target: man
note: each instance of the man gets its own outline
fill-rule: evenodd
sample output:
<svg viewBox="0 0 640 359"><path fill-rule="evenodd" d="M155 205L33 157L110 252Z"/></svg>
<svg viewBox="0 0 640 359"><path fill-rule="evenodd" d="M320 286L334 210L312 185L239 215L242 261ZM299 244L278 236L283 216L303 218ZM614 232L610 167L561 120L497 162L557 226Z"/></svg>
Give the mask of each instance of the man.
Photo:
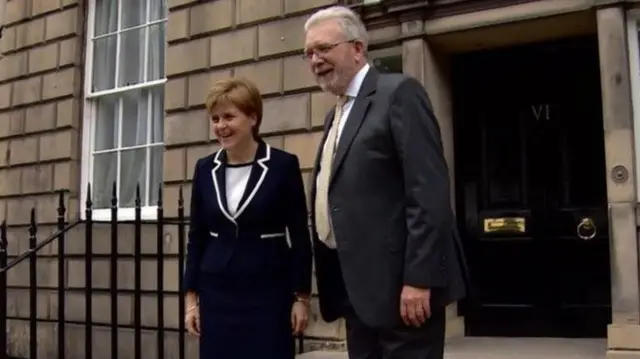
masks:
<svg viewBox="0 0 640 359"><path fill-rule="evenodd" d="M338 98L336 107L326 118L324 135L316 160L312 190L312 218L318 291L323 318L329 322L346 317L349 359L443 359L446 305L462 298L465 293L464 262L450 201L448 170L444 158L439 128L425 90L417 80L398 74L381 74L367 64L367 32L359 17L348 8L337 6L321 10L310 17L305 25L306 38L304 54L320 87Z"/></svg>

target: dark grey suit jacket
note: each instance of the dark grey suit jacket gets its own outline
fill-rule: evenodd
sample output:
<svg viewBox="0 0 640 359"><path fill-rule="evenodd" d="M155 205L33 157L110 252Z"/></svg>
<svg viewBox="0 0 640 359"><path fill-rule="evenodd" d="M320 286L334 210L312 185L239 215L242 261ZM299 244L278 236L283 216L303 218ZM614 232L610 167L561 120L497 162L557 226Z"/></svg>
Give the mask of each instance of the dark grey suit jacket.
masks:
<svg viewBox="0 0 640 359"><path fill-rule="evenodd" d="M329 203L337 250L331 250L318 240L315 228L315 212L311 213L313 230L316 273L321 313L326 321L333 321L343 316L345 294L360 319L371 327L392 327L400 324L399 302L402 285L432 289L432 307L442 307L465 296L466 267L450 201L450 186L447 165L444 158L439 126L432 111L430 101L422 85L415 79L399 74L381 74L371 67L365 78L348 118L339 141L329 187ZM315 174L319 171L321 150L333 115L332 110L325 120L325 132L316 161L310 198L316 198Z"/></svg>

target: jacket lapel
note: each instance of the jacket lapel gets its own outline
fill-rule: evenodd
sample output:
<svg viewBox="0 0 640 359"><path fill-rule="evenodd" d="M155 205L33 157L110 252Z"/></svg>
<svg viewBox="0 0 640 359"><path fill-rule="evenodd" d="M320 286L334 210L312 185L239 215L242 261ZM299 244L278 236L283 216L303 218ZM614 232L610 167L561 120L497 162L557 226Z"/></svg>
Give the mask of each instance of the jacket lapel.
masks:
<svg viewBox="0 0 640 359"><path fill-rule="evenodd" d="M355 100L340 136L334 160L333 160L331 177L330 182L330 187L336 174L339 170L349 149L365 118L369 107L371 103L370 95L374 93L376 89L378 77L378 73L375 69L371 68L368 72L364 79L359 92Z"/></svg>
<svg viewBox="0 0 640 359"><path fill-rule="evenodd" d="M215 191L217 204L224 216L232 222L235 223L234 218L229 214L228 209L227 199L226 192L226 155L224 150L219 150L214 157L214 166L211 172Z"/></svg>
<svg viewBox="0 0 640 359"><path fill-rule="evenodd" d="M256 152L256 158L252 166L251 172L244 192L240 202L239 207L234 218L238 218L244 211L254 198L264 181L268 172L268 161L270 160L271 150L270 146L264 142L260 140L258 149Z"/></svg>
<svg viewBox="0 0 640 359"><path fill-rule="evenodd" d="M217 204L224 216L232 222L236 224L236 219L242 214L254 198L264 181L269 169L267 164L270 159L271 153L271 147L263 141L260 141L253 166L237 211L233 216L229 213L226 192L226 171L227 165L226 152L220 149L214 158L214 166L211 172L215 190Z"/></svg>

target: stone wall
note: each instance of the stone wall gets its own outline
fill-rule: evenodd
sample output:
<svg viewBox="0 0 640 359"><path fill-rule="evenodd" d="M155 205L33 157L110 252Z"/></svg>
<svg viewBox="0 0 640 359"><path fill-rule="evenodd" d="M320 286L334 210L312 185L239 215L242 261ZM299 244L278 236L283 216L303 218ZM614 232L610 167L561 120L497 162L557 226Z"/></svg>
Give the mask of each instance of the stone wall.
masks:
<svg viewBox="0 0 640 359"><path fill-rule="evenodd" d="M264 96L265 104L262 130L265 140L273 146L297 154L307 183L320 137L325 114L332 105L332 98L320 92L300 54L304 42L303 23L311 12L336 2L332 0L220 0L209 2L181 0L168 0L169 15L168 30L165 141L164 192L166 217L176 217L179 186L184 189L187 216L192 172L197 159L216 150L203 104L208 87L217 79L232 76L246 77L256 82ZM86 0L9 0L6 7L5 28L1 41L0 84L0 220L6 218L9 224L9 255L14 256L28 250L28 226L31 208L35 208L40 242L55 230L58 197L55 191L64 190L68 222L79 217L82 119L82 100L85 33ZM65 267L65 319L78 324L67 324L67 358L86 358L84 345L85 297L85 227L80 224L67 235ZM93 308L93 358L110 357L109 263L110 233L109 225L97 224L94 229L92 262ZM37 272L38 294L38 349L40 358L57 358L56 325L58 306L58 240L39 252ZM133 325L133 225L119 224L118 286L123 292L118 299L119 358L131 358L133 354L133 331L127 327ZM9 323L10 354L28 358L29 332L29 263L25 261L8 272L8 315L13 318ZM163 228L164 275L165 358L177 358L178 296L178 233L175 224ZM155 226L146 226L142 233L144 260L142 266L142 325L149 328L157 328L156 259L157 235ZM321 320L314 300L312 319L305 342L307 347L343 347L345 331L343 322L325 323ZM401 71L400 27L396 25L372 31L373 53L390 60L389 66ZM154 358L158 350L155 330L143 333L143 353ZM196 341L188 336L187 357L194 357L197 351Z"/></svg>
<svg viewBox="0 0 640 359"><path fill-rule="evenodd" d="M10 256L22 253L29 247L27 227L31 209L35 208L36 219L40 224L39 237L43 239L52 232L56 218L58 197L53 191L64 189L68 220L76 219L78 211L80 120L84 31L84 8L79 0L8 0L5 7L4 29L0 44L0 142L0 219L6 219L10 226L8 235ZM46 248L41 253L37 275L40 291L38 303L38 316L43 319L55 319L57 304L51 290L57 283L57 261L51 258L52 248ZM28 263L25 262L8 272L8 284L14 287L7 292L9 316L28 317ZM27 321L13 319L9 324L11 352L24 352L28 341ZM45 334L52 329L51 324L41 324L38 334L42 338L41 353L53 348L44 344L53 337Z"/></svg>
<svg viewBox="0 0 640 359"><path fill-rule="evenodd" d="M78 162L80 92L82 81L83 10L77 0L54 1L48 0L9 0L6 5L5 26L0 46L3 55L0 71L0 217L5 218L11 225L28 224L30 208L37 203L37 217L40 222L54 222L56 214L55 209L57 198L51 191L61 189L68 190L68 204L71 213L77 213L77 195L79 183Z"/></svg>
<svg viewBox="0 0 640 359"><path fill-rule="evenodd" d="M3 56L0 62L0 220L6 219L10 226L8 232L8 252L11 257L25 252L29 246L28 226L31 208L35 208L39 242L55 231L59 189L65 192L66 219L71 222L79 216L83 70L85 36L86 0L8 0L5 11L4 29L0 47ZM65 319L79 324L67 324L67 358L86 358L84 344L85 300L85 227L81 225L71 231L66 237L65 284ZM57 358L56 324L58 307L57 291L58 269L57 241L39 251L36 274L38 293L37 307L38 325L38 350L40 358ZM92 319L95 323L93 343L94 358L110 357L109 329L110 311L108 296L110 232L107 225L95 225L93 239L93 270L92 283L94 287ZM12 318L8 324L10 354L20 357L29 357L29 262L24 261L8 272L8 316ZM170 329L166 335L166 358L177 357L177 334L174 329L179 326L178 307L177 226L166 226L163 235L165 246L165 326ZM118 260L118 286L124 291L133 289L133 225L121 224L119 228L119 253L123 258ZM133 332L125 327L133 324L133 295L124 292L119 298L118 321L120 332L119 358L132 358ZM156 327L157 296L151 293L142 296L142 324L148 327ZM156 261L151 255L142 264L142 290L152 291L156 289ZM151 226L143 229L143 252L148 255L156 252L156 229ZM143 334L144 353L156 353L155 338L151 331ZM175 201L166 205L175 213L178 205ZM192 358L194 340L190 340L188 344Z"/></svg>

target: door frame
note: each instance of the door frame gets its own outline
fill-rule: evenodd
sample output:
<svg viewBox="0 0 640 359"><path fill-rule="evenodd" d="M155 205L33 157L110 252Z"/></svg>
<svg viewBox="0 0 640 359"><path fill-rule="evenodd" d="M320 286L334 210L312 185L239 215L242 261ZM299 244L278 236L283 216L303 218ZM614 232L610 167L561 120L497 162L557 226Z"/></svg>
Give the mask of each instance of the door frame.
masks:
<svg viewBox="0 0 640 359"><path fill-rule="evenodd" d="M464 310L467 335L476 336L494 335L501 336L537 336L604 337L611 317L610 283L610 279L608 218L605 179L599 176L589 178L597 187L598 199L589 196L594 202L586 206L563 202L563 196L557 197L558 183L529 187L535 179L546 181L535 169L546 171L549 165L543 152L551 147L538 141L540 135L556 138L558 149L565 148L562 139L571 138L575 128L588 118L589 137L581 142L596 160L597 169L605 170L605 165L598 60L597 35L590 35L499 48L486 51L456 54L456 64L452 89L454 98L454 141L474 145L473 149L463 145L456 146L454 170L456 174L455 188L463 197L457 199L458 224L467 252L472 284L478 292L474 298L465 298L461 303ZM489 184L488 174L478 168L469 174L469 167L481 160L478 152L483 141L478 136L481 127L488 137L503 126L481 114L499 112L501 103L490 104L478 91L492 78L497 92L490 97L510 102L503 106L511 109L501 117L511 123L518 122L512 134L520 139L517 144L527 139L528 143L519 162L526 161L521 170L528 173L516 175L521 190L528 191L528 200L521 198L522 207L508 209L488 208L480 193L488 191L481 184ZM589 71L587 88L581 100L572 95L569 101L579 107L580 101L598 102L588 106L589 110L574 108L575 113L590 114L586 117L558 118L558 123L550 122L538 123L533 119L529 120L521 106L528 106L528 96L550 96L551 103L564 101L565 92L581 91L571 78L584 78L579 71ZM491 296L495 301L481 299L480 292L493 284L486 281L488 272L509 270L510 266L493 267L497 256L487 262L475 250L487 251L489 248L516 256L503 259L515 266L514 270L533 281L518 290L519 284L499 289L504 295ZM561 267L569 263L559 254L556 272L547 265L537 268L539 261L532 262L523 267L519 266L529 258L527 251L538 251L541 256L566 251L569 246L589 257L597 258L597 263L585 264L583 269L598 277L600 285L574 271L575 266ZM525 233L508 235L508 241L495 241L496 236L482 232L482 219L501 215L520 216L534 224ZM575 228L580 217L593 215L601 236L589 243L577 240L569 227ZM558 297L558 292L579 293L581 285L587 285L602 295L597 301L584 301ZM545 61L551 49L559 57L531 71L540 75L520 74L523 64L536 67L539 60ZM540 197L531 191L542 190L553 198L550 203L535 201ZM558 274L573 272L576 278L567 277L560 282L543 280L546 276L560 278ZM531 92L528 83L543 77L545 82ZM544 83L549 86L566 88L561 92L554 91L545 95ZM480 184L472 195L466 189L472 183ZM529 291L527 295L516 298L511 295L522 290ZM508 313L499 320L482 319ZM500 305L500 298L508 300L512 305ZM572 289L566 283L582 282ZM558 172L559 178L575 178ZM528 249L520 253L514 246ZM556 294L548 291L556 284ZM509 323L510 318L519 318L517 322ZM580 156L569 161L582 161ZM543 220L548 213L556 214ZM565 162L565 166L573 166L571 162ZM539 226L541 219L547 224ZM546 305L559 305L552 309ZM476 78L477 71L483 72ZM538 269L529 270L530 266ZM561 103L554 104L563 107Z"/></svg>
<svg viewBox="0 0 640 359"><path fill-rule="evenodd" d="M403 72L420 80L429 94L441 128L445 157L448 163L454 163L453 142L453 118L450 76L449 55L454 52L476 49L483 39L489 39L504 31L507 24L510 32L524 35L510 37L513 44L555 39L581 34L597 34L599 41L599 56L601 73L606 166L600 175L607 177L607 188L611 249L612 305L612 323L609 327L609 342L616 326L640 323L640 288L638 270L638 251L636 217L636 185L635 173L633 119L627 42L626 13L622 6L603 7L593 12L587 2L573 1L543 0L537 2L500 9L501 13L497 15L491 10L440 19L423 21L409 21L403 24ZM448 307L447 326L447 337L464 336L464 323L457 302ZM526 36L527 30L533 28L552 29L534 39ZM416 34L415 28L428 30L435 28L446 29L427 37ZM627 175L623 181L617 180L613 172L619 170L622 165ZM455 183L454 166L449 166L451 182ZM455 191L452 185L452 203L455 203ZM485 46L496 46L489 41L484 41ZM610 41L611 37L622 41Z"/></svg>
<svg viewBox="0 0 640 359"><path fill-rule="evenodd" d="M640 93L640 43L639 39L640 29L640 9L632 9L627 12L626 23L628 43L629 61L630 79L632 106L635 110L633 114L633 118L634 128L640 128L640 99L638 96ZM640 135L640 131L635 131L634 137L635 147L635 152L636 164L640 159ZM640 176L636 176L636 198L640 198Z"/></svg>

